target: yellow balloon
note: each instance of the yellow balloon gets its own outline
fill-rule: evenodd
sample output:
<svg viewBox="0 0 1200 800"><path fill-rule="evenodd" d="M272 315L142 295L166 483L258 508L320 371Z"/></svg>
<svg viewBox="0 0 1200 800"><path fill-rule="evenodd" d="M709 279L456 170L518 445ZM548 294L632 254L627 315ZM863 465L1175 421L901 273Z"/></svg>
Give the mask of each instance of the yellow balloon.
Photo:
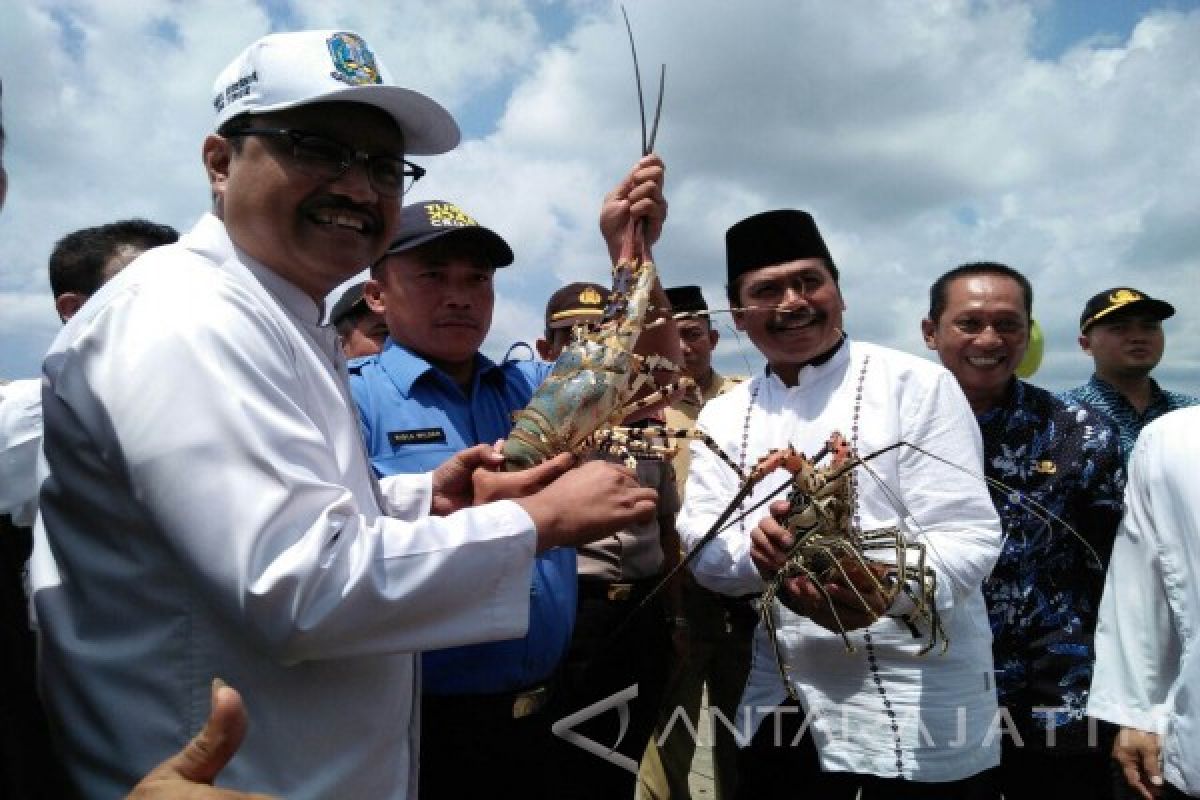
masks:
<svg viewBox="0 0 1200 800"><path fill-rule="evenodd" d="M1041 328L1037 321L1032 320L1027 349L1016 369L1017 375L1024 379L1028 379L1035 374L1041 364L1044 352L1044 336Z"/></svg>

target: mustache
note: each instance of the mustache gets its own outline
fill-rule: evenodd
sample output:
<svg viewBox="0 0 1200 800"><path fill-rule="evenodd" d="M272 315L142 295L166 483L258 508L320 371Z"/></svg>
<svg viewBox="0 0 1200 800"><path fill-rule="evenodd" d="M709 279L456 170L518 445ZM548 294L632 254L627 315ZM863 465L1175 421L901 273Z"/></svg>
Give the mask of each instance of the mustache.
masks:
<svg viewBox="0 0 1200 800"><path fill-rule="evenodd" d="M473 327L479 327L479 321L474 316L459 314L453 314L440 317L435 320L435 325L467 325Z"/></svg>
<svg viewBox="0 0 1200 800"><path fill-rule="evenodd" d="M382 227L382 223L378 215L368 206L354 202L344 197L337 195L326 195L313 199L304 205L304 212L309 213L314 213L321 210L338 211L350 211L363 216L369 220L368 224L370 231L378 230Z"/></svg>
<svg viewBox="0 0 1200 800"><path fill-rule="evenodd" d="M804 325L814 321L820 323L827 319L828 315L809 306L789 311L776 310L772 316L766 323L767 329L773 331L781 330L786 327L795 324Z"/></svg>

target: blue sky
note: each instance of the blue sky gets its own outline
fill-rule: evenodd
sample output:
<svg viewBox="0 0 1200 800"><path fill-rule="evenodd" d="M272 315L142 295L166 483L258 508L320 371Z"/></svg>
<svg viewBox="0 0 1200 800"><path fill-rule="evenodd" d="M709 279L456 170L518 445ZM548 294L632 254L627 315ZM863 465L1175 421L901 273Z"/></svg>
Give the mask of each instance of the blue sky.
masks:
<svg viewBox="0 0 1200 800"><path fill-rule="evenodd" d="M1077 312L1090 293L1127 283L1176 303L1181 313L1168 323L1168 354L1158 373L1166 386L1200 392L1200 319L1188 303L1197 273L1200 159L1193 142L1200 118L1200 2L1130 0L914 3L898 0L830 4L819 0L633 0L627 4L646 72L665 60L668 72L660 150L668 162L671 218L655 253L666 284L700 283L714 306L722 302L722 231L742 216L772 207L802 207L814 212L843 270L850 334L927 355L917 331L927 286L937 274L965 260L1001 260L1027 272L1038 294L1035 311L1047 332L1047 357L1035 381L1060 389L1086 379L1090 364L1074 343ZM607 279L594 221L601 197L637 156L636 106L623 25L616 4L590 1L450 0L437 4L364 0L350 7L309 0L149 0L135 4L79 0L29 0L7 12L0 38L10 192L0 227L0 377L32 376L56 331L44 263L56 239L73 229L137 214L187 229L205 209L207 194L196 153L211 121L206 99L215 73L252 38L275 29L335 27L360 31L403 83L435 96L455 113L466 134L459 151L423 164L431 171L413 199L452 199L510 240L518 262L499 276L497 312L485 350L499 357L513 341L536 338L544 299L559 282ZM717 360L724 369L745 372L759 361L726 327Z"/></svg>
<svg viewBox="0 0 1200 800"><path fill-rule="evenodd" d="M1150 11L1173 10L1186 11L1198 7L1194 0L1059 0L1038 5L1031 50L1035 56L1050 59L1058 58L1070 47L1081 42L1096 40L1109 44L1119 44L1125 41L1137 23Z"/></svg>

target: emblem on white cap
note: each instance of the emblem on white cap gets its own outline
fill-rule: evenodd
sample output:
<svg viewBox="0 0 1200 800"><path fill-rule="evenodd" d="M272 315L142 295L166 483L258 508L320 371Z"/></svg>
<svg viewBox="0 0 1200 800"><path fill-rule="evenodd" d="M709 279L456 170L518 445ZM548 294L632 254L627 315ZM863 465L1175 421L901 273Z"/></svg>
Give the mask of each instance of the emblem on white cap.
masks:
<svg viewBox="0 0 1200 800"><path fill-rule="evenodd" d="M457 146L461 134L453 118L441 105L423 94L396 85L385 65L378 59L360 35L344 31L303 31L267 35L254 42L219 74L214 84L213 106L217 114L214 126L218 130L228 121L239 114L278 111L319 102L354 102L375 106L392 116L405 136L405 152L426 156L446 152Z"/></svg>
<svg viewBox="0 0 1200 800"><path fill-rule="evenodd" d="M336 70L330 76L351 85L381 84L382 80L373 54L363 40L356 33L340 32L332 35L326 42Z"/></svg>

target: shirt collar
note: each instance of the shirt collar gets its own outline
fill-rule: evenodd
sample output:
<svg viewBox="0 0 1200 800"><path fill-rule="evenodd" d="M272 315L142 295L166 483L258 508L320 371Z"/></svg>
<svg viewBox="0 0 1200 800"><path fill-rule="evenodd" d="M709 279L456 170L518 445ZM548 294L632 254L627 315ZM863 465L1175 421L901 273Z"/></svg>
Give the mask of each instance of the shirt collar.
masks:
<svg viewBox="0 0 1200 800"><path fill-rule="evenodd" d="M440 379L449 384L455 384L448 376L421 356L396 342L389 336L378 358L382 368L399 391L406 396L411 396L414 384L427 375L432 379ZM472 395L481 380L494 380L496 375L501 375L498 365L481 353L476 353L472 384Z"/></svg>
<svg viewBox="0 0 1200 800"><path fill-rule="evenodd" d="M798 372L795 386L787 387L771 370L769 364L764 367L766 380L774 383L777 389L786 391L801 388L805 388L840 369L849 361L850 357L849 337L844 333L839 342L828 350L806 363Z"/></svg>
<svg viewBox="0 0 1200 800"><path fill-rule="evenodd" d="M314 327L320 327L323 308L299 288L265 265L255 259L232 242L222 220L207 212L188 235L184 243L189 249L201 254L218 264L222 264L233 258L241 263L290 315Z"/></svg>
<svg viewBox="0 0 1200 800"><path fill-rule="evenodd" d="M1093 390L1105 398L1109 404L1122 403L1132 408L1132 406L1120 391L1094 373L1089 382ZM1153 377L1148 378L1150 387L1150 402L1147 407L1148 409L1161 402L1165 401L1166 396Z"/></svg>
<svg viewBox="0 0 1200 800"><path fill-rule="evenodd" d="M187 249L200 255L214 263L221 264L236 254L223 221L210 212L206 212L191 229L180 237L179 244Z"/></svg>
<svg viewBox="0 0 1200 800"><path fill-rule="evenodd" d="M1023 407L1025 400L1025 392L1026 386L1025 382L1013 376L1001 399L996 405L984 412L977 415L977 421L982 427L1000 418L1007 417L1013 410Z"/></svg>

